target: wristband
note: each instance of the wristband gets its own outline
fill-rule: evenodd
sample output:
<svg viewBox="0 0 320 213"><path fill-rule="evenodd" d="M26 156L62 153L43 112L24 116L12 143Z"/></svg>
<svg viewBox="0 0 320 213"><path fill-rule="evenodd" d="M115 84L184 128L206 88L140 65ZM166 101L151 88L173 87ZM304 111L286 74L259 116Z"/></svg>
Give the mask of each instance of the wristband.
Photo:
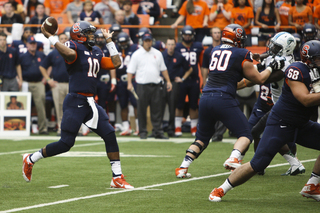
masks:
<svg viewBox="0 0 320 213"><path fill-rule="evenodd" d="M55 45L59 40L57 39L59 38L53 37L55 36L51 36L48 38L50 42L54 47Z"/></svg>
<svg viewBox="0 0 320 213"><path fill-rule="evenodd" d="M182 77L182 79L181 77L182 83L185 79Z"/></svg>
<svg viewBox="0 0 320 213"><path fill-rule="evenodd" d="M272 68L268 66L266 69L267 70L271 71L270 72L270 74L271 74L273 70L272 69Z"/></svg>
<svg viewBox="0 0 320 213"><path fill-rule="evenodd" d="M111 84L116 85L117 85L117 81L116 78L112 78L111 80Z"/></svg>
<svg viewBox="0 0 320 213"><path fill-rule="evenodd" d="M114 42L110 42L106 44L106 46L110 54L110 56L114 56L119 54L115 46Z"/></svg>
<svg viewBox="0 0 320 213"><path fill-rule="evenodd" d="M218 10L215 11L218 15L219 11Z"/></svg>

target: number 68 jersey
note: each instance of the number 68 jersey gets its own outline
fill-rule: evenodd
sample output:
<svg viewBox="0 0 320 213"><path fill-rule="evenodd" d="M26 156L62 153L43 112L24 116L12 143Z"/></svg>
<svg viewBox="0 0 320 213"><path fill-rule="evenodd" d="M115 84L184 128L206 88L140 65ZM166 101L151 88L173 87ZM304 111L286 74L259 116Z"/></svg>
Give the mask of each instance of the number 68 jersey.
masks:
<svg viewBox="0 0 320 213"><path fill-rule="evenodd" d="M209 69L208 80L203 90L203 93L208 92L219 91L231 94L232 96L236 95L237 84L243 77L243 71L242 67L244 62L248 61L252 62L252 53L248 50L243 48L233 47L227 44L224 44L217 46L212 50L211 55L211 60L209 65Z"/></svg>
<svg viewBox="0 0 320 213"><path fill-rule="evenodd" d="M97 74L100 69L100 65L103 54L100 48L96 46L92 47L91 51L87 49L84 45L74 41L67 41L64 45L76 51L77 55L75 60L73 62L69 62L65 61L66 62L67 70L69 74L69 93L89 93L96 94L96 82Z"/></svg>
<svg viewBox="0 0 320 213"><path fill-rule="evenodd" d="M294 81L298 81L303 83L310 92L312 88L311 84L312 80L309 74L310 70L307 65L301 62L295 62L288 66L285 72L285 76L284 83L281 96L277 102L272 109L272 112L277 115L285 122L290 122L290 124L298 126L305 124L310 118L311 114L317 110L317 106L311 107L306 107L295 98L291 90L288 82L289 80Z"/></svg>

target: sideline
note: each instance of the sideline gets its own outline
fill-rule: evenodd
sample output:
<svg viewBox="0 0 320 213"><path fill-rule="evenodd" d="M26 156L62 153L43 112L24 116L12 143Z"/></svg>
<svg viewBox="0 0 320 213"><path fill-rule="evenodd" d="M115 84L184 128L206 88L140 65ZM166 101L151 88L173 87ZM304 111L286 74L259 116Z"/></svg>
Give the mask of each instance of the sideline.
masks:
<svg viewBox="0 0 320 213"><path fill-rule="evenodd" d="M22 211L31 209L35 209L43 207L55 205L72 202L75 201L88 199L106 196L116 194L129 192L143 190L149 189L151 188L164 186L182 183L199 180L226 175L228 175L232 173L230 172L224 172L226 173L221 173L207 176L197 177L170 182L157 184L141 187L140 187L133 189L120 189L117 191L110 192L93 195L80 197L72 198L64 200L62 200L54 202L39 204L31 206L24 207L18 208L2 211L0 211L0 213L6 213ZM284 163L280 164L277 164L268 166L268 168L273 168L282 166L289 165L288 163ZM303 163L309 162L316 161L316 159L308 159L310 160L306 160L300 161Z"/></svg>

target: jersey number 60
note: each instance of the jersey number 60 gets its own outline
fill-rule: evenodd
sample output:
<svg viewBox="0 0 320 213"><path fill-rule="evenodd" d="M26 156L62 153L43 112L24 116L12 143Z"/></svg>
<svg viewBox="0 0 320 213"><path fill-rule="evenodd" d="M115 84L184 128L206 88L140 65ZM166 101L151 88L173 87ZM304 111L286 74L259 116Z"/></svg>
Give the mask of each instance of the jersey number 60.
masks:
<svg viewBox="0 0 320 213"><path fill-rule="evenodd" d="M216 69L219 71L225 71L227 68L229 64L229 62L232 52L228 50L222 50L224 51L218 50L217 50L212 53L210 67L209 65L209 70L212 71Z"/></svg>

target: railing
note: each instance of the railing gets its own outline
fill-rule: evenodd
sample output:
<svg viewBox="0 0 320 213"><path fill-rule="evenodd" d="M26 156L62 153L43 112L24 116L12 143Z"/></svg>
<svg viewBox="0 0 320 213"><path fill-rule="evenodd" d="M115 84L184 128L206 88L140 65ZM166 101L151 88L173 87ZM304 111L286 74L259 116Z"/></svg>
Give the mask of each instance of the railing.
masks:
<svg viewBox="0 0 320 213"><path fill-rule="evenodd" d="M145 27L149 28L162 29L170 29L174 30L175 32L175 39L178 40L179 32L178 34L178 29L180 29L184 27L183 25L179 25L177 28L173 29L171 27L171 25L131 25L121 25L122 28L140 28ZM297 31L297 30L295 26L282 26L281 25L280 30L287 29L293 29L296 33ZM42 25L36 24L24 24L24 27L39 27ZM107 25L94 25L95 27L100 28L104 28L108 29L111 25L109 24ZM70 24L59 24L59 26L63 27L63 28L73 26ZM0 24L0 27L12 27L12 25L10 24ZM251 26L251 28L261 28L261 26ZM270 28L274 29L276 27L272 26L267 27Z"/></svg>

